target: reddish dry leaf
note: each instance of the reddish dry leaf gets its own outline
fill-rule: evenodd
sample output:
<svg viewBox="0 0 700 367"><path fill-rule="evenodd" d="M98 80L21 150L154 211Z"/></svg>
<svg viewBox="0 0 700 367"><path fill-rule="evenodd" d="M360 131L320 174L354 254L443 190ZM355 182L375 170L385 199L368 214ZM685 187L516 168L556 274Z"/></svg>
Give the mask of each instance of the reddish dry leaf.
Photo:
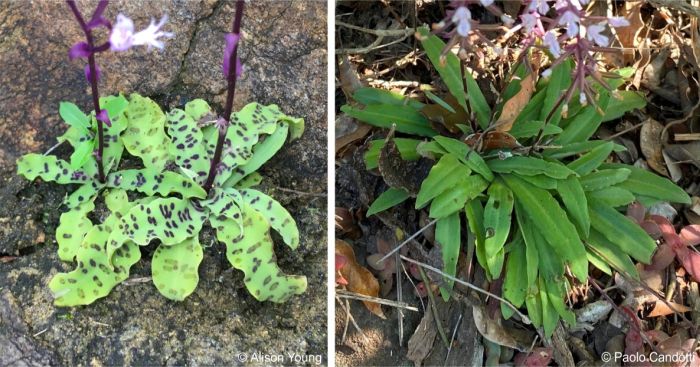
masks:
<svg viewBox="0 0 700 367"><path fill-rule="evenodd" d="M685 227L680 231L680 236L683 242L688 246L695 246L700 244L700 225L689 225Z"/></svg>
<svg viewBox="0 0 700 367"><path fill-rule="evenodd" d="M641 203L634 201L636 202L634 202L628 206L626 215L638 223L640 223L644 220L646 211L644 207Z"/></svg>
<svg viewBox="0 0 700 367"><path fill-rule="evenodd" d="M489 150L507 148L513 149L521 146L514 137L506 132L492 131L487 133L481 144L481 150ZM478 144L482 134L481 133L477 133L468 136L465 140L465 143L474 148Z"/></svg>
<svg viewBox="0 0 700 367"><path fill-rule="evenodd" d="M665 269L672 263L676 255L674 251L669 245L664 243L659 246L652 259L651 264L646 267L647 270L651 270L658 271Z"/></svg>
<svg viewBox="0 0 700 367"><path fill-rule="evenodd" d="M529 102L534 91L535 85L534 76L538 74L535 70L520 81L521 89L514 96L504 103L501 114L496 122L496 131L502 132L506 132L510 131L516 118Z"/></svg>
<svg viewBox="0 0 700 367"><path fill-rule="evenodd" d="M684 247L676 249L676 257L681 263L684 268L691 276L696 282L700 282L700 253L693 251L687 247Z"/></svg>
<svg viewBox="0 0 700 367"><path fill-rule="evenodd" d="M378 297L380 288L379 283L372 273L367 269L357 263L353 248L347 242L340 240L336 240L336 245L335 249L336 253L343 256L347 259L347 263L339 271L343 278L347 279L347 289L352 292L373 297ZM380 304L373 302L363 301L368 310L383 319L385 318Z"/></svg>
<svg viewBox="0 0 700 367"><path fill-rule="evenodd" d="M548 366L552 358L552 352L551 348L546 348L541 347L533 349L531 353L520 353L515 357L514 361L515 367L533 367Z"/></svg>
<svg viewBox="0 0 700 367"><path fill-rule="evenodd" d="M342 268L348 263L347 258L344 256L336 253L335 256L335 260L336 280L336 284L341 285L348 285L348 282L342 275L339 271Z"/></svg>
<svg viewBox="0 0 700 367"><path fill-rule="evenodd" d="M692 309L684 305L673 302L668 301L668 303L661 301L655 302L654 307L646 316L651 318L667 316L676 313L683 313L687 312Z"/></svg>

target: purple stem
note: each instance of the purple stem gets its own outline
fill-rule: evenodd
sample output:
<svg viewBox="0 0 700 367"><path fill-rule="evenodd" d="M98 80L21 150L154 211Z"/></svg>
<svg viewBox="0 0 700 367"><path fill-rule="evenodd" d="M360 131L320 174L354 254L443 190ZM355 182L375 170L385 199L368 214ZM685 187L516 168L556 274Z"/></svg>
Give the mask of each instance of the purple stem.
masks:
<svg viewBox="0 0 700 367"><path fill-rule="evenodd" d="M91 51L88 57L88 63L90 71L90 80L92 96L94 108L96 114L100 112L98 87L97 82L97 75L95 59L93 50L94 48L94 43L91 31L87 25L76 5L75 0L65 0L72 11L80 25L86 37L86 40ZM98 168L99 181L105 183L105 177L102 158L103 157L104 143L103 123L97 118L98 136L98 151L96 157Z"/></svg>
<svg viewBox="0 0 700 367"><path fill-rule="evenodd" d="M232 111L237 77L236 72L236 65L238 46L240 43L240 38L230 55L227 73L228 87L225 108L222 118L226 120L224 127L219 129L218 139L213 158L211 162L209 172L203 188L209 193L217 173L217 168L220 162L227 129L230 124L230 118ZM236 0L235 16L233 24L232 33L238 35L240 34L241 24L244 6L244 0Z"/></svg>

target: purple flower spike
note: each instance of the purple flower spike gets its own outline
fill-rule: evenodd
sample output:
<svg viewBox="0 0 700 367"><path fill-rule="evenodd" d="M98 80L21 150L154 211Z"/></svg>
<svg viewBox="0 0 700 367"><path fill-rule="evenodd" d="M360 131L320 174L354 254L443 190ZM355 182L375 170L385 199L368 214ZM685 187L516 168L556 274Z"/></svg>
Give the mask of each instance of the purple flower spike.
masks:
<svg viewBox="0 0 700 367"><path fill-rule="evenodd" d="M87 58L90 54L90 49L89 45L85 42L80 42L75 44L74 44L69 51L69 57L71 60L77 58Z"/></svg>
<svg viewBox="0 0 700 367"><path fill-rule="evenodd" d="M226 77L229 73L230 64L229 66L231 55L236 47L240 39L240 34L228 33L225 37L226 41L226 45L224 53L223 68L223 72ZM237 57L235 68L236 76L239 77L242 73L242 65L239 59Z"/></svg>
<svg viewBox="0 0 700 367"><path fill-rule="evenodd" d="M85 77L89 83L91 80L91 75L90 68L88 64L86 64L84 68ZM95 76L97 81L99 80L101 75L99 67L96 64L95 67L95 72L96 70Z"/></svg>
<svg viewBox="0 0 700 367"><path fill-rule="evenodd" d="M111 127L111 122L108 116L107 110L106 109L102 109L97 115L96 118L100 121L104 123L109 127Z"/></svg>

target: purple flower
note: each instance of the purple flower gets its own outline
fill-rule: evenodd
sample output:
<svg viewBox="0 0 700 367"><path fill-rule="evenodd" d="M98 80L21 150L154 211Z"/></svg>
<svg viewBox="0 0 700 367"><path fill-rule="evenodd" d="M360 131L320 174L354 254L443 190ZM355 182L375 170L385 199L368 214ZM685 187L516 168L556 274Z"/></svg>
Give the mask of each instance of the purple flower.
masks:
<svg viewBox="0 0 700 367"><path fill-rule="evenodd" d="M237 45L240 40L240 34L228 33L225 37L226 41L226 45L224 53L223 65L223 72L226 77L229 74L230 60L232 54ZM235 62L236 63L235 68L236 77L240 77L242 73L242 64L237 56Z"/></svg>
<svg viewBox="0 0 700 367"><path fill-rule="evenodd" d="M96 119L104 123L109 127L111 127L111 122L108 116L107 110L105 109L103 109L97 114Z"/></svg>
<svg viewBox="0 0 700 367"><path fill-rule="evenodd" d="M612 27L625 27L630 25L630 23L626 18L617 16L613 16L608 18L609 25Z"/></svg>
<svg viewBox="0 0 700 367"><path fill-rule="evenodd" d="M534 12L536 9L538 13L542 15L546 15L550 8L546 0L531 0L529 4L528 3L527 11L530 12Z"/></svg>
<svg viewBox="0 0 700 367"><path fill-rule="evenodd" d="M561 55L561 50L558 39L554 31L548 31L543 38L543 42L545 46L547 46L554 57L557 58Z"/></svg>
<svg viewBox="0 0 700 367"><path fill-rule="evenodd" d="M494 2L494 0L480 0L480 2L482 6L487 7L493 4Z"/></svg>
<svg viewBox="0 0 700 367"><path fill-rule="evenodd" d="M86 79L89 81L91 80L91 73L90 69L89 64L86 64L84 68L84 71ZM96 80L99 80L101 75L99 67L95 63L95 74Z"/></svg>
<svg viewBox="0 0 700 367"><path fill-rule="evenodd" d="M468 8L464 6L459 6L455 11L451 18L452 22L456 24L456 30L459 35L466 38L471 30L471 23L472 19L471 17L471 13Z"/></svg>
<svg viewBox="0 0 700 367"><path fill-rule="evenodd" d="M164 32L160 30L167 20L167 14L156 24L152 18L148 27L141 31L134 33L134 25L132 20L122 14L118 14L116 23L110 35L110 48L114 51L125 51L133 46L144 45L148 46L148 49L155 47L159 49L163 49L164 43L158 39L162 37L170 38L174 35L170 32Z"/></svg>
<svg viewBox="0 0 700 367"><path fill-rule="evenodd" d="M78 42L71 47L69 51L69 57L70 59L81 58L85 58L89 56L91 52L90 47L86 42Z"/></svg>
<svg viewBox="0 0 700 367"><path fill-rule="evenodd" d="M606 29L606 21L604 21L599 23L588 26L586 30L586 37L598 45L603 47L608 46L609 42L609 38L601 33Z"/></svg>
<svg viewBox="0 0 700 367"><path fill-rule="evenodd" d="M568 10L559 18L559 24L564 26L568 29L566 31L568 38L572 38L579 34L579 23L580 19L578 15L572 11Z"/></svg>

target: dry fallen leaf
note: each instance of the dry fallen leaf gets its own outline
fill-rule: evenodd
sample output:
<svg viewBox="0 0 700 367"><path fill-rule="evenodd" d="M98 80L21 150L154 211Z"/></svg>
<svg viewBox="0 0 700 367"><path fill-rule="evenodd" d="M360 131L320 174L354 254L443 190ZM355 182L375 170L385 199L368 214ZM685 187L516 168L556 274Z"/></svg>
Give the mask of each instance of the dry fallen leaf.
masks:
<svg viewBox="0 0 700 367"><path fill-rule="evenodd" d="M411 337L408 342L408 347L407 358L412 361L413 361L416 366L420 366L425 358L429 355L433 348L434 341L437 334L437 328L436 328L433 316L433 312L428 311L424 313L423 318Z"/></svg>
<svg viewBox="0 0 700 367"><path fill-rule="evenodd" d="M514 96L504 103L501 114L496 122L496 131L502 132L506 132L510 131L516 118L529 102L534 91L535 87L534 75L536 75L536 72L532 72L522 79L520 84L521 88Z"/></svg>
<svg viewBox="0 0 700 367"><path fill-rule="evenodd" d="M669 173L665 165L662 150L662 137L661 135L664 128L659 122L650 118L644 122L640 132L640 144L643 155L647 158L647 162L650 168L663 175L668 177Z"/></svg>
<svg viewBox="0 0 700 367"><path fill-rule="evenodd" d="M506 327L500 324L499 321L489 318L482 306L474 305L472 308L475 325L482 336L488 340L499 345L515 349L522 352L529 350L532 339L531 335L527 335L524 331Z"/></svg>
<svg viewBox="0 0 700 367"><path fill-rule="evenodd" d="M347 289L352 292L373 297L378 297L380 287L378 281L370 271L357 263L353 248L347 242L340 240L336 240L335 248L336 254L342 255L347 259L347 263L339 270L343 278L347 280ZM383 319L386 318L381 308L381 305L375 302L363 301L368 310Z"/></svg>

